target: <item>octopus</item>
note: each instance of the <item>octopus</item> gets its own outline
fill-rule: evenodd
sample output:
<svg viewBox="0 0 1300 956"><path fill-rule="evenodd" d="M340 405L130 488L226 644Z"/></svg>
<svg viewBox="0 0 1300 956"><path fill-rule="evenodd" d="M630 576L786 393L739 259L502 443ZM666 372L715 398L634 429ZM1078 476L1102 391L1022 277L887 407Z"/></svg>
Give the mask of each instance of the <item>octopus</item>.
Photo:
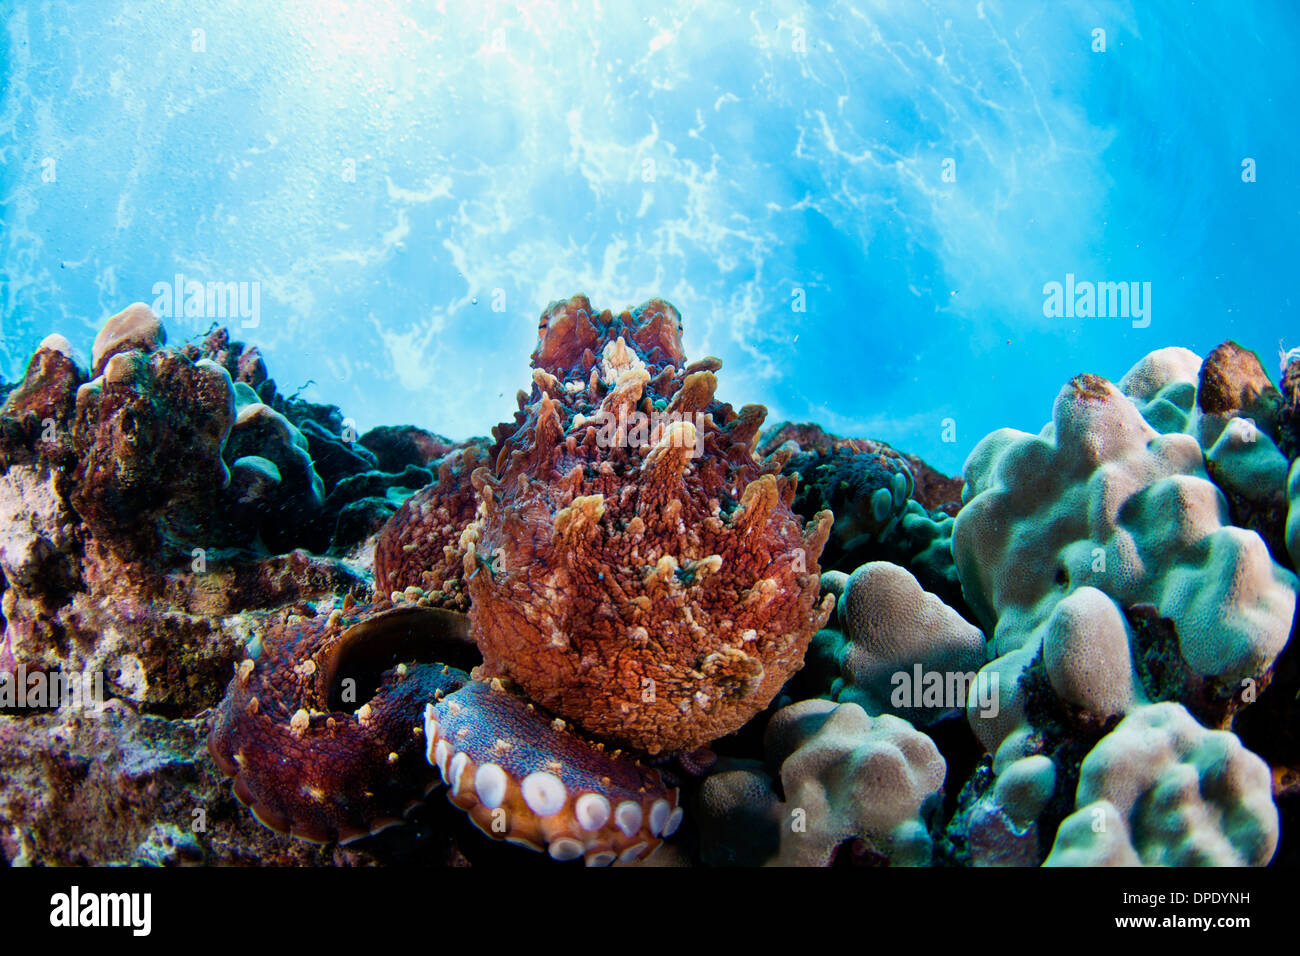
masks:
<svg viewBox="0 0 1300 956"><path fill-rule="evenodd" d="M374 596L283 616L269 623L241 662L213 721L208 745L219 767L234 779L234 793L266 825L309 841L355 840L395 823L439 785L485 835L593 866L646 859L684 820L679 788L664 765L696 766L710 743L733 733L764 711L801 665L810 640L831 614L834 595L820 595L818 563L834 518L824 510L805 523L792 509L799 477L781 473L788 455L758 455L756 448L766 409L752 404L736 410L715 398L720 360L686 361L679 312L659 298L614 316L579 295L550 305L541 316L530 391L519 393L515 420L496 426L487 455L470 452L444 465L433 484L408 500L381 531L375 550Z"/></svg>

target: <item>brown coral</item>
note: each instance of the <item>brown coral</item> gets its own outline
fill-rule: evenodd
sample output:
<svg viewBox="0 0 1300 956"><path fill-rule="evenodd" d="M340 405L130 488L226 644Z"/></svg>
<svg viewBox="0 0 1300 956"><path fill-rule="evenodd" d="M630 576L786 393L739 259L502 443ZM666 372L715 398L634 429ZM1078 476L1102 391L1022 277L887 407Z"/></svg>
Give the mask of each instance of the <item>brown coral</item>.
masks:
<svg viewBox="0 0 1300 956"><path fill-rule="evenodd" d="M165 538L184 546L202 536L213 498L229 483L229 473L220 454L234 419L234 398L229 374L213 363L201 360L195 364L177 352L163 349L148 355L140 351L119 352L106 361L102 375L78 389L73 434L78 460L71 502L93 533L129 554L155 553Z"/></svg>
<svg viewBox="0 0 1300 956"><path fill-rule="evenodd" d="M759 460L753 449L766 411L758 405L735 410L715 400L717 359L685 365L677 311L658 299L623 314L596 313L584 296L553 304L542 316L531 395L522 395L515 423L497 427L492 467L474 472L480 515L465 531L465 571L472 600L471 627L485 659L483 673L505 675L518 682L532 699L598 735L652 752L690 749L732 732L765 707L800 664L811 636L827 619L834 599L818 600L818 562L832 519L824 512L806 530L791 510L796 481L780 475L780 459Z"/></svg>
<svg viewBox="0 0 1300 956"><path fill-rule="evenodd" d="M41 423L43 432L48 432L47 423L54 422L56 433L64 430L71 419L75 408L77 390L85 380L85 374L76 361L70 344L63 336L55 334L46 338L40 345L29 363L24 379L8 396L0 412L9 417L20 418L31 414ZM54 436L50 436L42 441L52 440Z"/></svg>

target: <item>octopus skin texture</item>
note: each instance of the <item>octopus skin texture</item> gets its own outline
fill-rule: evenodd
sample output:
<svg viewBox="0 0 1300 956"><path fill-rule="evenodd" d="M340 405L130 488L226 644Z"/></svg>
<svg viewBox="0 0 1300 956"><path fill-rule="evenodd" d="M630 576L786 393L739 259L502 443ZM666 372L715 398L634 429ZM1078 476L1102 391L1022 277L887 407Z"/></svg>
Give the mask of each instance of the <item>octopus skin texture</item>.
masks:
<svg viewBox="0 0 1300 956"><path fill-rule="evenodd" d="M560 721L508 690L500 680L470 682L467 672L439 662L389 665L423 654L452 658L467 667L475 657L464 616L419 603L379 604L373 607L350 606L312 617L287 614L267 627L260 645L239 667L215 719L207 746L219 768L234 779L234 794L268 828L313 842L350 842L398 824L443 779L449 784L448 796L486 835L547 852L558 861L581 858L592 867L648 857L679 827L682 817L677 790L631 755L586 740ZM343 710L341 690L350 678L358 689L378 684L356 711Z"/></svg>
<svg viewBox="0 0 1300 956"><path fill-rule="evenodd" d="M551 305L542 316L531 394L520 393L516 420L496 427L491 448L472 442L443 457L436 482L409 499L381 531L375 549L376 605L270 628L260 657L240 665L209 742L220 767L236 777L235 790L264 823L309 839L358 836L401 817L400 795L421 796L435 767L450 797L486 835L546 851L552 858L602 865L648 858L682 823L678 791L638 755L684 754L740 728L768 705L802 661L809 642L833 610L833 594L821 599L819 558L833 519L824 511L806 525L791 509L798 478L780 474L785 458L754 453L765 409L749 405L737 412L715 399L717 359L686 363L676 309L658 299L614 317L579 296ZM364 721L336 707L338 674L358 660L380 675ZM468 676L442 664L471 668L476 660L436 656L473 646L483 661ZM466 621L463 641L442 638L453 620ZM396 668L418 651L431 663ZM425 777L407 763L418 752Z"/></svg>
<svg viewBox="0 0 1300 956"><path fill-rule="evenodd" d="M221 771L234 778L234 794L268 828L314 842L348 842L398 823L438 781L424 757L423 716L425 705L461 688L469 675L441 663L387 666L389 658L410 658L410 643L433 635L444 622L434 610L411 605L376 610L358 605L310 617L287 613L267 626L260 644L241 662L216 715L208 740L209 750ZM351 702L344 693L349 679L356 694ZM377 685L369 695L363 689L377 679Z"/></svg>
<svg viewBox="0 0 1300 956"><path fill-rule="evenodd" d="M426 707L425 728L429 762L437 766L450 787L449 797L486 835L547 852L558 861L582 857L589 866L631 861L651 854L679 826L684 811L678 806L678 791L665 785L659 773L627 755L592 744L571 731L562 719L551 719L498 680L472 683L453 695Z"/></svg>
<svg viewBox="0 0 1300 956"><path fill-rule="evenodd" d="M692 750L736 730L762 710L801 664L810 639L830 615L833 598L819 599L819 560L833 517L824 511L806 529L791 509L797 481L780 474L780 459L759 460L754 449L766 409L748 405L739 412L715 400L717 359L687 364L680 342L681 321L674 307L658 299L616 316L594 310L584 295L550 305L541 318L531 395L522 395L514 423L497 427L493 466L474 471L480 514L463 534L472 633L485 659L479 675L509 677L533 701L602 739L652 754Z"/></svg>
<svg viewBox="0 0 1300 956"><path fill-rule="evenodd" d="M390 517L377 538L374 559L375 590L382 595L414 586L434 596L439 605L454 610L466 611L469 601L462 573L462 560L459 541L463 529L475 517L476 497L469 475L485 461L485 451L472 441L454 449L439 459L435 480L413 495Z"/></svg>

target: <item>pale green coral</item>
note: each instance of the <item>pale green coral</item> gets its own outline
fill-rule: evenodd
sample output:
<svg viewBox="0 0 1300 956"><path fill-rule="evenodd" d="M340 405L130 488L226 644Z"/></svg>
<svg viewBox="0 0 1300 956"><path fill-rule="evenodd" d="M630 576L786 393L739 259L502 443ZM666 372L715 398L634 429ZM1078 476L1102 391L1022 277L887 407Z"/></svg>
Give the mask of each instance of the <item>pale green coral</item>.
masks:
<svg viewBox="0 0 1300 956"><path fill-rule="evenodd" d="M927 592L908 570L887 562L872 562L859 567L850 575L832 571L822 575L823 590L839 595L834 622L838 640L824 632L818 637L830 647L841 672L829 692L835 700L859 704L869 715L892 714L924 727L953 709L965 707L971 679L987 661L983 634L932 593Z"/></svg>
<svg viewBox="0 0 1300 956"><path fill-rule="evenodd" d="M1062 823L1046 865L1080 865L1263 866L1272 858L1278 842L1279 823L1269 767L1262 759L1246 750L1232 732L1205 730L1179 703L1167 702L1136 708L1092 750L1082 764L1076 796L1076 813Z"/></svg>
<svg viewBox="0 0 1300 956"><path fill-rule="evenodd" d="M994 750L1020 725L1019 677L1049 637L1076 650L1054 655L1049 670L1054 688L1072 704L1105 716L1141 699L1140 689L1129 685L1130 663L1121 659L1134 638L1124 612L1138 605L1151 605L1175 626L1181 663L1213 693L1227 693L1244 679L1262 680L1287 639L1296 602L1297 578L1274 562L1258 534L1230 525L1226 498L1205 472L1200 444L1189 434L1152 429L1132 400L1108 381L1083 375L1068 384L1057 399L1052 422L1037 436L1002 429L979 442L966 463L967 502L955 521L953 552L968 603L991 631L997 659L988 667L1001 673L1004 709L993 721L971 720L987 749ZM1194 355L1168 351L1145 360L1124 381L1146 403L1186 404L1186 390L1171 389L1170 370L1185 370ZM1087 587L1087 606L1061 620L1062 605ZM1090 647L1105 648L1106 660L1087 660Z"/></svg>
<svg viewBox="0 0 1300 956"><path fill-rule="evenodd" d="M932 844L928 823L939 802L947 765L932 741L905 721L888 715L872 718L858 705L811 699L785 708L775 713L764 736L768 765L779 777L785 800L778 798L773 779L754 765L729 767L706 779L701 791L703 854L709 860L791 866L827 866L845 849L874 856L896 866L922 866L931 862Z"/></svg>

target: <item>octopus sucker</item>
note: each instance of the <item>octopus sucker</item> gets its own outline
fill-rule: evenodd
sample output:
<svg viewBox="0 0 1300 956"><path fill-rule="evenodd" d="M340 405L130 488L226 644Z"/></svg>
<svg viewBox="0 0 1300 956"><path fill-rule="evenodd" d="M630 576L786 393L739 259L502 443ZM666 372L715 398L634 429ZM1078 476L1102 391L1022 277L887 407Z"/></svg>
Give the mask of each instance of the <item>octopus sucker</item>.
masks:
<svg viewBox="0 0 1300 956"><path fill-rule="evenodd" d="M583 858L588 865L608 865L639 845L638 857L657 848L681 820L677 789L665 785L659 772L628 756L597 748L548 714L507 690L494 690L489 683L475 681L441 702L426 707L425 736L433 743L433 762L444 773L450 801L468 813L475 826L489 837L527 845L562 861Z"/></svg>

